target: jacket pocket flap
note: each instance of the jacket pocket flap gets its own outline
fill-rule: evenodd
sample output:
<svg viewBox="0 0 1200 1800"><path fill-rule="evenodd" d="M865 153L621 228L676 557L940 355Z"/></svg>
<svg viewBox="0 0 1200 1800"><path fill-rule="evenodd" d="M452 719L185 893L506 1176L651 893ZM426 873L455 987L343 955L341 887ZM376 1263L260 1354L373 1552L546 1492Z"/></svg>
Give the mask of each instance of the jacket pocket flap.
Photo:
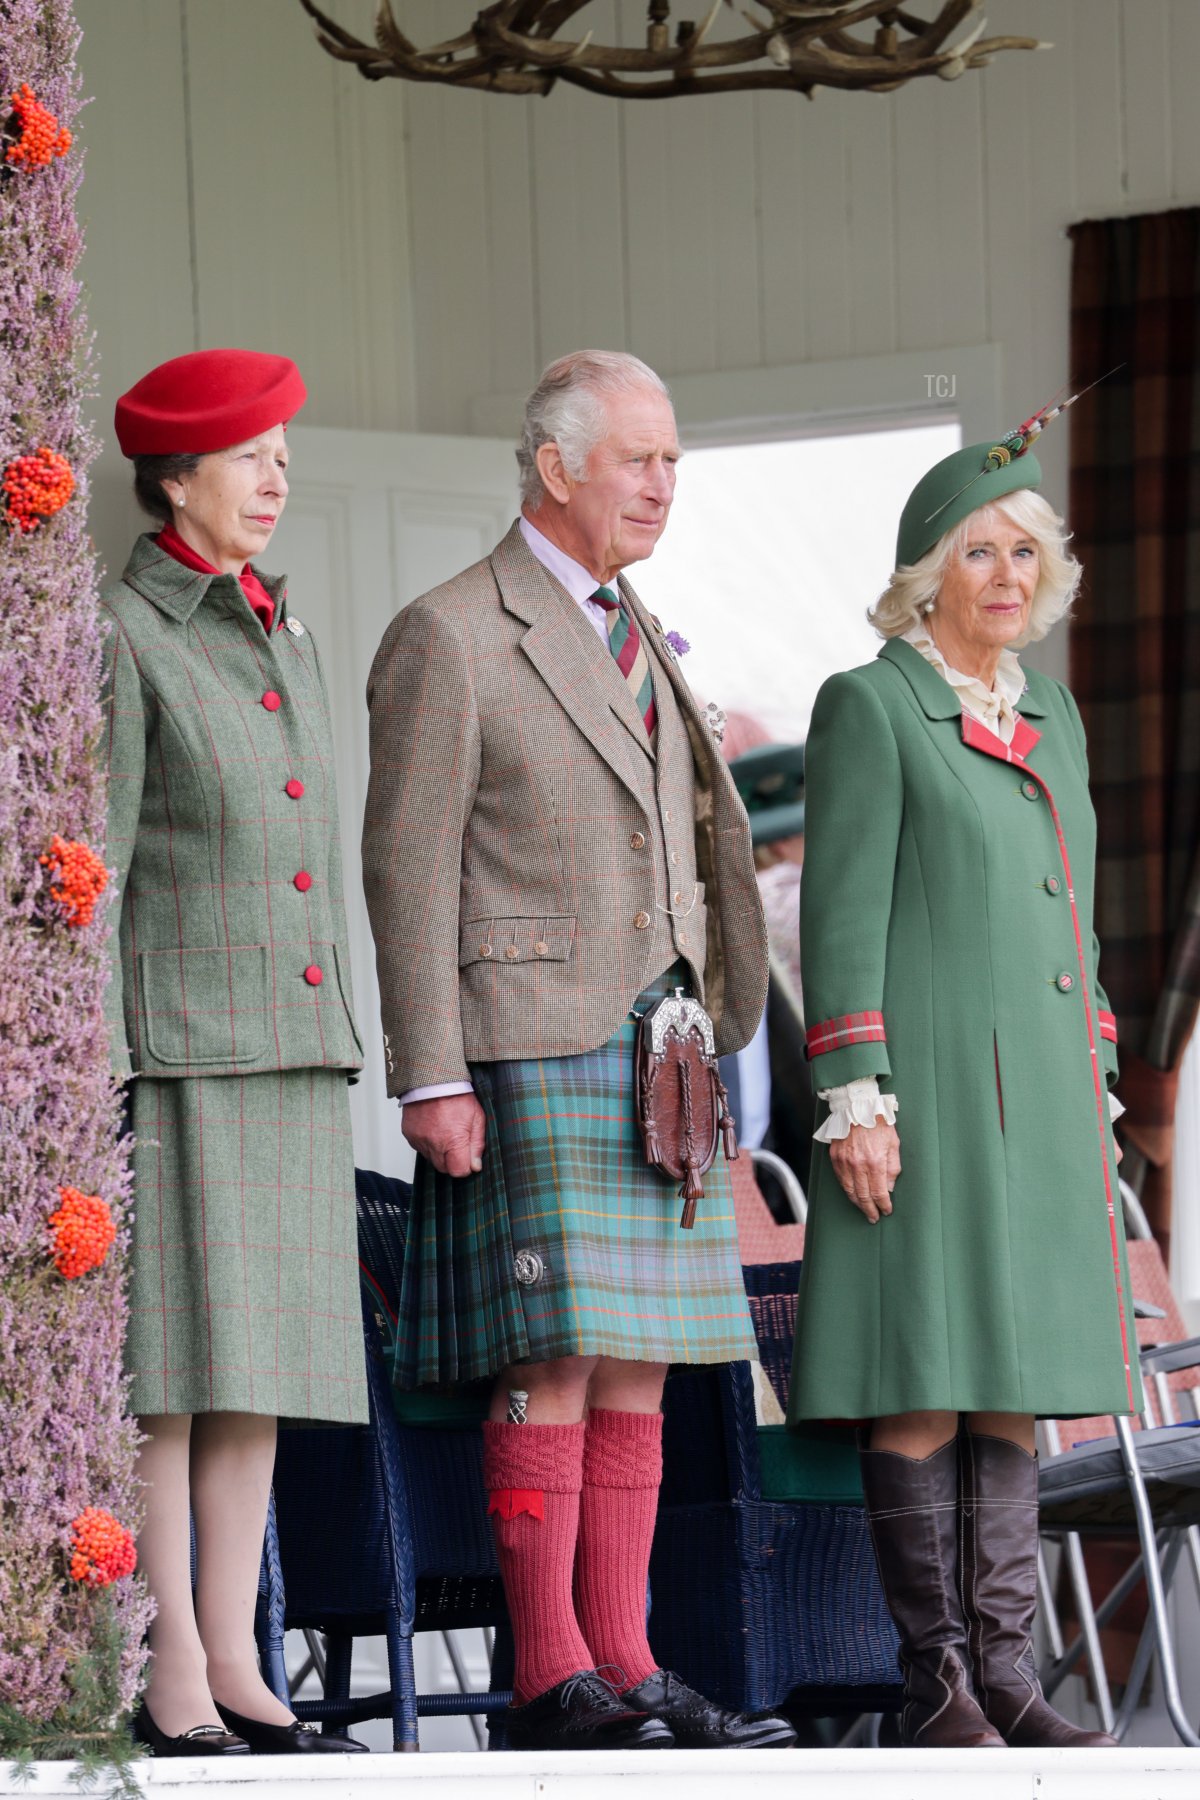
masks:
<svg viewBox="0 0 1200 1800"><path fill-rule="evenodd" d="M163 1065L224 1065L255 1062L265 1049L267 985L265 945L140 952L138 959L147 1042L153 1060Z"/></svg>
<svg viewBox="0 0 1200 1800"><path fill-rule="evenodd" d="M519 962L563 962L570 957L576 925L577 915L542 915L514 917L486 917L461 921L459 967L480 962L512 963Z"/></svg>

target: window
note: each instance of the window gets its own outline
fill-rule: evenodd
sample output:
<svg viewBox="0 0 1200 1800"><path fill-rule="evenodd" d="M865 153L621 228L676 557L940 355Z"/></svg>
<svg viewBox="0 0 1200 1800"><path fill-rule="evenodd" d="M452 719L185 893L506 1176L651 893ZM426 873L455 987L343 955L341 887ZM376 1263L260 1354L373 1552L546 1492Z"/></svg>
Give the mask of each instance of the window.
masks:
<svg viewBox="0 0 1200 1800"><path fill-rule="evenodd" d="M962 443L956 421L917 427L689 450L682 461L672 518L651 560L628 570L636 590L669 630L678 630L692 646L682 665L694 692L726 709L752 713L781 741L796 741L806 734L815 693L827 675L874 658L881 642L864 617L893 568L896 529L904 502L922 473Z"/></svg>

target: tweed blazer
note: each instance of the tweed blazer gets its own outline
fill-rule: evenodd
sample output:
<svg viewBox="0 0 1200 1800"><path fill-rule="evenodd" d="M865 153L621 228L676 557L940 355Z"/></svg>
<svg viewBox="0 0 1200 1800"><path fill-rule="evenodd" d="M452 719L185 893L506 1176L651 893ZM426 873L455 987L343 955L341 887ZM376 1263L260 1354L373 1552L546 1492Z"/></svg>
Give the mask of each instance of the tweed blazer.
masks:
<svg viewBox="0 0 1200 1800"><path fill-rule="evenodd" d="M276 627L268 638L233 575L201 575L174 561L147 534L138 539L120 583L103 597L105 733L101 750L108 774L108 858L120 885L120 921L114 937L108 1008L114 1070L172 1077L255 1073L297 1067L360 1068L363 1055L353 1018L329 709L314 639L287 614L284 579L258 575L276 602Z"/></svg>
<svg viewBox="0 0 1200 1800"><path fill-rule="evenodd" d="M371 764L363 847L366 894L376 943L390 1094L469 1078L468 1063L584 1053L611 1038L637 996L662 970L660 933L643 928L660 904L649 848L667 832L684 830L706 909L701 984L722 1051L743 1046L759 1024L766 992L766 938L746 814L707 723L652 619L623 578L620 584L650 657L657 691L682 721L692 758L681 789L691 820L680 821L660 784L657 807L637 709L591 624L559 583L537 562L515 525L489 557L402 610L384 636L370 675ZM481 955L481 938L501 950Z"/></svg>

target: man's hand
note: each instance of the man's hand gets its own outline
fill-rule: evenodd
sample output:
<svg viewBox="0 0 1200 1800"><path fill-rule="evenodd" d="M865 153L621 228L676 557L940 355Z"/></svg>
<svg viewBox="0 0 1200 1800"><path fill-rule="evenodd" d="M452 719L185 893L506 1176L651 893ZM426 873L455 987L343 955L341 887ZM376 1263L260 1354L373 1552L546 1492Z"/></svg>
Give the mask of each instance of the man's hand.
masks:
<svg viewBox="0 0 1200 1800"><path fill-rule="evenodd" d="M872 1128L852 1125L846 1138L829 1143L830 1159L836 1176L844 1191L871 1224L877 1223L881 1215L891 1215L892 1209L891 1193L901 1169L898 1133L893 1126L878 1120Z"/></svg>
<svg viewBox="0 0 1200 1800"><path fill-rule="evenodd" d="M485 1136L485 1114L474 1093L462 1093L419 1101L404 1106L402 1113L402 1131L409 1144L438 1171L453 1177L462 1177L481 1171Z"/></svg>

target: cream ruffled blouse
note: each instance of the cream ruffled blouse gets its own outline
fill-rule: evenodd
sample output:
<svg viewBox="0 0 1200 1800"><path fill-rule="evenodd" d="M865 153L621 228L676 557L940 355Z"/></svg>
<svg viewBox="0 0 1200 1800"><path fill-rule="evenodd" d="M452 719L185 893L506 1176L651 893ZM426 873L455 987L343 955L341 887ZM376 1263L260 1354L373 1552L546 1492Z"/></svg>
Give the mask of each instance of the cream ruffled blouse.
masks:
<svg viewBox="0 0 1200 1800"><path fill-rule="evenodd" d="M994 687L988 688L981 678L963 674L947 663L924 622L919 621L903 636L956 691L963 708L1006 744L1010 744L1015 733L1018 703L1027 686L1017 656L1006 650L1001 652ZM816 1140L827 1143L845 1138L854 1124L870 1128L880 1119L894 1126L899 1104L894 1094L880 1092L876 1077L866 1077L820 1092L819 1097L827 1102L831 1113L814 1134ZM1111 1092L1108 1097L1111 1118L1116 1119L1125 1110Z"/></svg>

